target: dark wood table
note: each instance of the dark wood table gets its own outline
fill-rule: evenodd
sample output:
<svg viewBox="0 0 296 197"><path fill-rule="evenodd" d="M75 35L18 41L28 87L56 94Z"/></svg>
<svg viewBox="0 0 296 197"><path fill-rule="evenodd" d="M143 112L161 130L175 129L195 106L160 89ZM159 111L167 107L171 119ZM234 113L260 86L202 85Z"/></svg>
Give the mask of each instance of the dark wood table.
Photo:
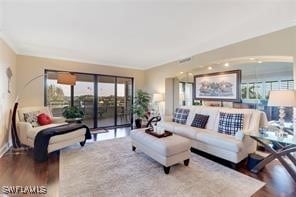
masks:
<svg viewBox="0 0 296 197"><path fill-rule="evenodd" d="M259 134L250 134L248 135L259 143L264 146L264 148L270 152L270 154L266 157L254 167L251 171L255 173L257 173L266 165L275 159L278 159L283 166L288 172L294 180L296 183L296 169L295 171L296 163L296 159L295 155L292 154L296 152L296 138L291 135L287 135L286 137L277 137L274 132L271 132L267 131L262 134L258 133ZM277 149L273 148L270 144L271 143L275 145L276 145ZM290 162L286 161L290 159Z"/></svg>

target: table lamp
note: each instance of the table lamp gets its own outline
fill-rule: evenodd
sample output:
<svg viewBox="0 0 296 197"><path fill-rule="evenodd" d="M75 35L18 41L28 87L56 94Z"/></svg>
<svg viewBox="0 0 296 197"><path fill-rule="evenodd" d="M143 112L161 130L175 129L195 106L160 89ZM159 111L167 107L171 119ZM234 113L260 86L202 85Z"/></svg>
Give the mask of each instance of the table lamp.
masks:
<svg viewBox="0 0 296 197"><path fill-rule="evenodd" d="M284 132L284 127L285 107L296 107L296 94L295 90L271 90L270 93L268 102L268 106L272 106L279 107L279 119L280 129L276 134L279 136L283 136Z"/></svg>
<svg viewBox="0 0 296 197"><path fill-rule="evenodd" d="M157 108L157 113L160 113L160 109L159 108L160 102L164 101L163 94L158 93L154 93L152 99L152 101L156 104Z"/></svg>

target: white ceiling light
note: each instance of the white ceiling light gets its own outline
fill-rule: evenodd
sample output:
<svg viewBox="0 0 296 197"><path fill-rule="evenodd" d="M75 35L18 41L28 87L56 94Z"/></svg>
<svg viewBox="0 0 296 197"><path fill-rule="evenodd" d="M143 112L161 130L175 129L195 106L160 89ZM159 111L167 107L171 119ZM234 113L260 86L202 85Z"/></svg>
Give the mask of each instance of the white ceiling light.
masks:
<svg viewBox="0 0 296 197"><path fill-rule="evenodd" d="M249 58L249 60L254 61L256 59L254 58Z"/></svg>
<svg viewBox="0 0 296 197"><path fill-rule="evenodd" d="M228 61L227 63L224 64L225 67L228 67L229 65Z"/></svg>
<svg viewBox="0 0 296 197"><path fill-rule="evenodd" d="M2 33L10 40L15 47L18 54L65 59L107 65L144 69L177 60L180 56L187 57L261 35L292 26L296 18L295 11L295 1L289 0L273 1L248 1L242 0L230 1L224 0L222 4L217 1L132 1L128 0L114 1L89 1L77 0L69 2L69 0L49 1L20 1L0 0L0 8L3 3ZM215 13L213 16L208 13Z"/></svg>
<svg viewBox="0 0 296 197"><path fill-rule="evenodd" d="M212 70L213 69L210 65L208 68L208 70Z"/></svg>
<svg viewBox="0 0 296 197"><path fill-rule="evenodd" d="M263 62L260 60L258 61L256 62L260 64Z"/></svg>

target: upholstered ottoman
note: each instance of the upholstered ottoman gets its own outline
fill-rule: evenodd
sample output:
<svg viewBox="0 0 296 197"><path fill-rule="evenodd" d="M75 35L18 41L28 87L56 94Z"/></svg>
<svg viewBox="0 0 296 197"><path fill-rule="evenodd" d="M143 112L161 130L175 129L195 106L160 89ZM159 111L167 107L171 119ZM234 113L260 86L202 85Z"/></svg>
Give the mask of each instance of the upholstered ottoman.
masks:
<svg viewBox="0 0 296 197"><path fill-rule="evenodd" d="M189 162L190 154L191 141L189 139L176 135L174 135L162 138L158 138L146 133L145 134L145 129L136 129L131 131L132 149L134 152L137 148L164 166L164 173L168 174L171 166L180 162L184 162L184 166L188 166Z"/></svg>

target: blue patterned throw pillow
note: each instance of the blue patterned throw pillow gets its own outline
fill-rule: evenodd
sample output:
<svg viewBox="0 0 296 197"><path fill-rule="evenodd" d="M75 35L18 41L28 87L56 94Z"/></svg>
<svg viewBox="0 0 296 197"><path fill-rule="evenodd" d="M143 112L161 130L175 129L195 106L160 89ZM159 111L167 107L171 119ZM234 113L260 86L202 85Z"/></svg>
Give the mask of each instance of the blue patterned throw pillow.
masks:
<svg viewBox="0 0 296 197"><path fill-rule="evenodd" d="M189 111L191 110L182 108L177 108L174 114L173 122L174 122L182 124L186 124L187 118L189 114Z"/></svg>
<svg viewBox="0 0 296 197"><path fill-rule="evenodd" d="M243 123L244 115L239 113L236 114L232 113L228 113L220 112L220 116L219 120L218 131L220 133L228 134L229 135L233 135L233 137L236 133L238 131L243 129Z"/></svg>
<svg viewBox="0 0 296 197"><path fill-rule="evenodd" d="M193 121L191 125L191 126L199 128L203 128L203 129L205 128L208 121L209 117L208 115L197 114L196 113Z"/></svg>

